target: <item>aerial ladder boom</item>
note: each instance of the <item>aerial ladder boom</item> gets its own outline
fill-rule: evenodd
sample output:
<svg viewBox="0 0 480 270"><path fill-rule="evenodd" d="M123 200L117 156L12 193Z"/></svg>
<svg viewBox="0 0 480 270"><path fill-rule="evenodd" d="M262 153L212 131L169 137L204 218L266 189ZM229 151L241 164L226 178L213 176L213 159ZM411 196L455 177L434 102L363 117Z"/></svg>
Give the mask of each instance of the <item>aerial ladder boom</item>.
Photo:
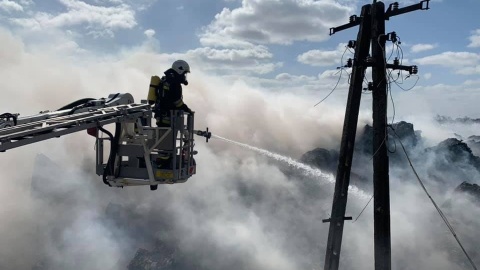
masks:
<svg viewBox="0 0 480 270"><path fill-rule="evenodd" d="M133 104L133 97L129 94L111 94L108 99L87 99L84 104L61 107L62 109L55 111L44 111L32 116L21 117L17 114L5 113L0 115L0 151L3 152L10 149L45 140L62 136L91 128L99 127L116 122L124 122L128 119L133 119L151 117L151 113L150 106L146 104Z"/></svg>
<svg viewBox="0 0 480 270"><path fill-rule="evenodd" d="M31 116L21 117L17 114L5 113L0 115L0 153L11 149L81 131L87 130L89 134L96 137L96 173L103 176L103 180L106 185L119 187L137 185L149 185L154 188L159 184L183 183L196 173L196 165L193 156L196 152L194 148L194 134L202 136L209 140L211 132L194 130L194 113L186 115L183 111L172 111L171 127L151 127L151 121L152 113L151 106L143 102L139 104L135 104L131 94L112 94L106 99L84 99L74 102L55 111L45 111ZM106 160L104 160L105 141L110 143L110 151ZM103 127L110 124L115 124L115 130L113 134ZM158 160L168 157L168 162L163 161L160 167Z"/></svg>

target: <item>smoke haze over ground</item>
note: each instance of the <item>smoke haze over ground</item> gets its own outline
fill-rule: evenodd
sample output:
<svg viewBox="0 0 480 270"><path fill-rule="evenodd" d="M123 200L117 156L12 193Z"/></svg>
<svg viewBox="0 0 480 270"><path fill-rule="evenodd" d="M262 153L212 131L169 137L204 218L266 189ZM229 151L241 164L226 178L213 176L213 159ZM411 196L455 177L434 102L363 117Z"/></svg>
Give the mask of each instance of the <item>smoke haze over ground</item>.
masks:
<svg viewBox="0 0 480 270"><path fill-rule="evenodd" d="M281 164L266 157L219 140L212 140L208 145L198 139L197 174L184 184L161 186L154 193L145 188L108 188L94 173L94 140L83 132L13 150L0 154L1 185L0 192L0 269L126 269L140 247L153 252L162 242L175 261L169 269L322 269L329 224L321 222L329 217L334 186L288 170ZM290 89L272 91L239 79L229 80L211 75L193 63L190 84L184 91L184 100L196 113L196 128L209 127L213 133L298 159L306 152L315 148L338 149L343 124L345 91L318 107L312 107L319 95L308 91L294 92ZM150 75L161 73L177 55L156 54L154 45L147 41L142 46L114 55L102 57L84 52L60 51L33 45L4 29L0 29L2 48L0 55L0 109L27 115L48 109L53 110L79 98L90 97L100 98L116 92L131 92L137 101L145 98ZM393 269L470 269L468 264L428 199L423 193L403 158L391 168L392 254ZM400 101L398 117L414 123L416 129L422 130L423 146L408 148L416 159L416 166L439 205L448 200L454 188L464 181L479 184L479 170L462 160L452 162L443 152L423 151L452 136L452 127L435 123L429 114L412 116L407 114L408 106ZM373 269L373 212L371 203L356 223L345 223L341 261L342 269ZM446 212L471 255L479 265L479 207L463 196L450 205ZM367 179L351 179L371 193L371 156L356 154L353 172ZM346 215L356 217L369 199L350 196ZM359 136L370 117L368 96L364 101L359 123ZM462 136L479 135L476 127L469 126L458 131ZM463 115L471 114L467 105ZM397 156L402 154L397 146Z"/></svg>

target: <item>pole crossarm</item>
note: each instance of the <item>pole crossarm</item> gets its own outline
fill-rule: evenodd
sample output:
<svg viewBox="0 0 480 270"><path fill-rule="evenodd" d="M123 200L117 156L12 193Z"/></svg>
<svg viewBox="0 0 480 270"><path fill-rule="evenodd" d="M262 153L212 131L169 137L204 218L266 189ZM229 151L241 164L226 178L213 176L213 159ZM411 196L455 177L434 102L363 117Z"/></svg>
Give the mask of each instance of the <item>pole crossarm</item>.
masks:
<svg viewBox="0 0 480 270"><path fill-rule="evenodd" d="M395 16L399 15L418 10L426 10L430 9L429 4L430 0L423 0L419 2L419 3L408 6L402 8L398 8L399 4L397 2L390 4L388 9L386 10L385 15L385 20L389 20L389 18Z"/></svg>
<svg viewBox="0 0 480 270"><path fill-rule="evenodd" d="M417 74L418 72L418 66L414 65L409 66L403 65L396 63L391 64L387 63L386 66L387 69L400 70L407 71L411 74ZM364 64L368 67L375 67L376 63L372 60L374 59L367 59L369 60L365 63ZM347 65L346 65L345 67L352 67Z"/></svg>
<svg viewBox="0 0 480 270"><path fill-rule="evenodd" d="M408 71L411 74L417 74L418 72L418 67L415 65L409 66L393 64L388 64L385 66L389 69L398 70Z"/></svg>
<svg viewBox="0 0 480 270"><path fill-rule="evenodd" d="M334 27L330 28L330 36L338 32L360 25L361 21L362 21L362 17L359 17L355 15L351 15L353 16L350 16L350 22L346 24L336 27Z"/></svg>
<svg viewBox="0 0 480 270"><path fill-rule="evenodd" d="M335 220L339 220L338 218L336 219L329 218L327 219L323 219L322 222L325 223L331 222L334 221L335 223ZM350 216L351 217L345 217L339 219L341 220L352 220L354 219Z"/></svg>

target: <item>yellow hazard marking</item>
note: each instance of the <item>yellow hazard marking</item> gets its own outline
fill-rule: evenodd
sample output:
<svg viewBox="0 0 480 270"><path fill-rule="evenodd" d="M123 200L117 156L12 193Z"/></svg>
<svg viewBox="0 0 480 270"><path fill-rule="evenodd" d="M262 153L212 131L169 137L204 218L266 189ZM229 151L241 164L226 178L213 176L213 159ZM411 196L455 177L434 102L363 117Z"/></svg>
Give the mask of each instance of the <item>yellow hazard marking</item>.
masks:
<svg viewBox="0 0 480 270"><path fill-rule="evenodd" d="M156 179L157 178L166 179L172 179L173 177L173 171L161 170L157 170L155 174Z"/></svg>

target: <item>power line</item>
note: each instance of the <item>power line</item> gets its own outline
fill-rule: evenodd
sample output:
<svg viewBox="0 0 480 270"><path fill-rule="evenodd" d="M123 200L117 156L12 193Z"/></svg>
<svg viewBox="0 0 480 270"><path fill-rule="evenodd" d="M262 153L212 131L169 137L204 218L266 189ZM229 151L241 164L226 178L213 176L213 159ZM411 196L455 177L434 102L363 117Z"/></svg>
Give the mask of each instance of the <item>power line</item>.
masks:
<svg viewBox="0 0 480 270"><path fill-rule="evenodd" d="M398 87L404 91L409 91L413 89L417 84L420 78L419 76L414 74L410 74L405 77L403 76L403 72L401 69L398 74L398 75L397 79L393 79L392 72L392 71L389 72L389 76L392 80ZM401 64L402 66L404 57L403 50L400 44L401 44L400 38L401 37L397 36L397 41L393 43L394 45L397 49L397 59L399 60L400 66ZM401 86L400 84L402 84L410 77L415 77L416 79L415 83L411 87L407 89ZM401 82L399 83L398 81L401 77Z"/></svg>
<svg viewBox="0 0 480 270"><path fill-rule="evenodd" d="M404 91L409 91L413 89L417 84L420 78L418 75L409 75L404 79L402 80L405 80L410 77L415 77L416 79L415 83L409 88L407 88L407 89L401 86L400 85L399 83L395 82L395 83L398 87Z"/></svg>
<svg viewBox="0 0 480 270"><path fill-rule="evenodd" d="M335 91L339 84L342 77L343 72L345 68L341 66L340 67L340 74L336 83L332 90L321 100L314 105L314 107L315 107L320 104L325 100ZM345 49L341 57L341 65L343 65L343 59L346 52L348 50L351 52L348 47L349 46L345 46Z"/></svg>
<svg viewBox="0 0 480 270"><path fill-rule="evenodd" d="M390 123L393 125L396 113L395 107L392 95L391 86L392 79L391 72L393 71L389 71L389 75L386 74L386 78L385 78L387 82L386 87L387 94L389 94L392 102L393 110L392 122ZM371 160L372 160L386 141L388 136L388 132L386 132L381 144L380 145L375 151L370 159ZM381 45L379 39L380 41L381 36L379 36L377 40L377 42L382 49L383 55L385 60L384 65L386 70L387 68L387 61L386 57L385 48ZM394 153L396 150L396 144L395 146L395 150L391 151L388 149L388 145L387 144L387 149L390 153ZM397 45L398 46L397 42L393 42L393 45ZM382 79L377 86L384 80ZM402 60L403 58L403 53L402 55ZM393 48L392 51L393 53Z"/></svg>
<svg viewBox="0 0 480 270"><path fill-rule="evenodd" d="M396 132L393 126L395 114L395 107L391 89L391 83L392 81L400 88L405 91L409 91L415 87L419 79L419 75L414 75L417 79L413 86L407 90L398 84L397 79L393 79L392 75L392 71L390 71L389 74L390 79L388 84L390 92L390 97L392 102L393 110L392 125L389 126L394 133L397 138L408 161L410 166L422 188L431 201L434 206L442 219L452 234L462 250L474 269L477 270L477 268L475 264L466 251L456 233L454 229L443 212L438 206L432 196L430 195L415 169L407 152L399 136ZM403 51L400 45L400 39L397 35L398 41L393 43L397 48L397 56L401 65L403 61L404 56ZM402 84L408 77L412 77L409 74L405 79L403 76L402 71L400 71L398 76L402 78Z"/></svg>
<svg viewBox="0 0 480 270"><path fill-rule="evenodd" d="M442 219L454 237L460 247L472 266L474 270L478 270L478 269L473 261L463 246L454 229L443 212L429 193L426 188L423 182L420 178L416 170L413 165L409 156L399 136L396 132L394 128L391 125L390 127L394 133L397 137L410 166L416 177L419 183L426 194L431 201L434 206Z"/></svg>
<svg viewBox="0 0 480 270"><path fill-rule="evenodd" d="M314 105L314 107L315 107L320 104L330 96L336 89L337 88L342 77L342 75L344 68L341 68L340 70L340 74L336 83L332 90L321 100Z"/></svg>
<svg viewBox="0 0 480 270"><path fill-rule="evenodd" d="M356 218L352 223L355 223L362 214L369 204L373 198L374 197L373 194L367 203Z"/></svg>

